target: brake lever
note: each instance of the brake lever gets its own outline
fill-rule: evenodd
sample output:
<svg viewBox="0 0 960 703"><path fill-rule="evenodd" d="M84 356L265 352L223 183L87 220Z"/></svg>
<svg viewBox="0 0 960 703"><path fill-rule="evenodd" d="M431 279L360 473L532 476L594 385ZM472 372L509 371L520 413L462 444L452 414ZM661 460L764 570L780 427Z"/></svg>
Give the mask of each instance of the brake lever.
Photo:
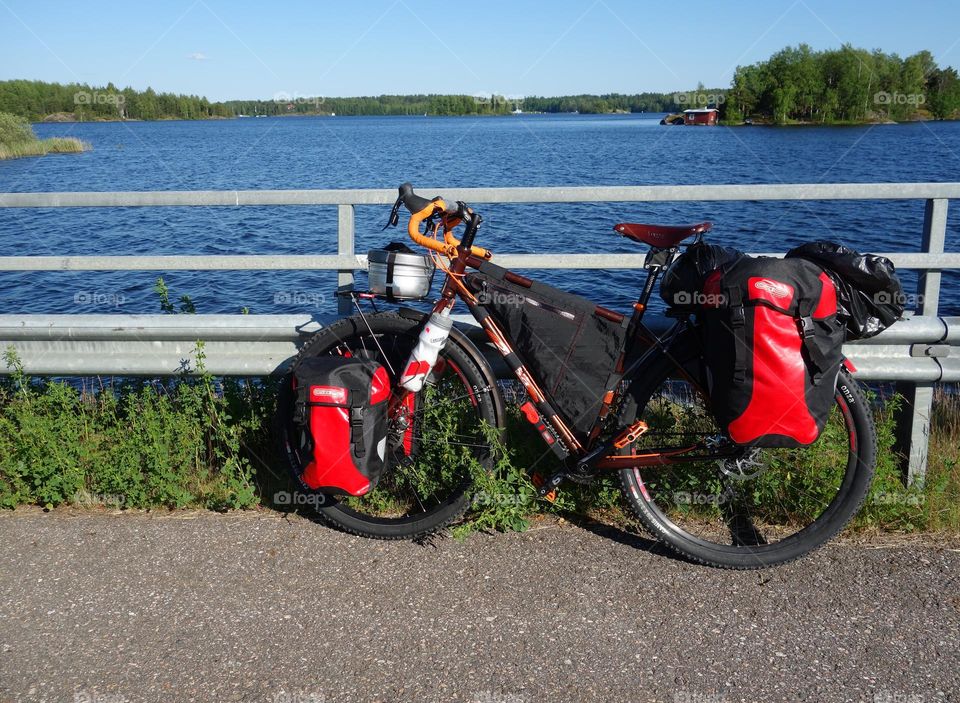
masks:
<svg viewBox="0 0 960 703"><path fill-rule="evenodd" d="M398 226L399 220L399 209L402 204L402 197L398 197L393 206L386 225L380 230L383 231L390 227L394 227Z"/></svg>

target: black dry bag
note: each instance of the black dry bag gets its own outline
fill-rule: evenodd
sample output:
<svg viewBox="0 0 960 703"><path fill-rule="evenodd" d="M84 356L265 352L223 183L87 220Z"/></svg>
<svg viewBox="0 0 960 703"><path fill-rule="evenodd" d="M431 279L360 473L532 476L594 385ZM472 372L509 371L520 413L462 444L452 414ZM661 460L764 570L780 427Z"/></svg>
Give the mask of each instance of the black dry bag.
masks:
<svg viewBox="0 0 960 703"><path fill-rule="evenodd" d="M817 241L798 246L785 254L788 259L798 258L812 261L821 267L829 274L837 289L838 315L847 327L847 339L862 339L875 336L901 318L904 308L904 296L903 289L892 262L887 258L870 254L861 254L840 244L824 241Z"/></svg>

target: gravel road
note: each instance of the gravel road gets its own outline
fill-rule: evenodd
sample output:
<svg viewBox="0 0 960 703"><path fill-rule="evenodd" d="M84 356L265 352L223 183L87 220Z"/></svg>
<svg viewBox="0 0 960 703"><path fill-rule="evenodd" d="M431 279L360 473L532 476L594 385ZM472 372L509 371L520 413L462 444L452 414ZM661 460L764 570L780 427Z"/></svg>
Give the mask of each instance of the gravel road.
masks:
<svg viewBox="0 0 960 703"><path fill-rule="evenodd" d="M868 701L872 703L923 703L960 698L960 549L935 537L894 544L836 544L792 565L762 572L730 572L701 567L673 558L645 539L614 530L549 523L524 534L477 535L461 542L443 537L426 545L376 542L342 534L304 519L265 512L138 514L17 510L0 515L0 701L131 703L141 701L267 701L273 703L331 703L343 701L470 701L481 703L592 701L711 703L742 701Z"/></svg>

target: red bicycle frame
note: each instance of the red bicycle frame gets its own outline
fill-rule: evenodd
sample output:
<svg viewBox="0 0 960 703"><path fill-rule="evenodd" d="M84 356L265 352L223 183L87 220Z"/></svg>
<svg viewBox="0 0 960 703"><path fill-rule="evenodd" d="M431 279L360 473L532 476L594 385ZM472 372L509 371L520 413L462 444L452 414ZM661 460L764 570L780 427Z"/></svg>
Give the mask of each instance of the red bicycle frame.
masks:
<svg viewBox="0 0 960 703"><path fill-rule="evenodd" d="M527 418L537 426L548 445L563 459L572 458L577 467L586 471L599 470L610 471L648 466L660 466L686 462L728 458L736 455L739 449L733 446L725 452L704 454L703 442L684 447L661 448L625 455L615 453L627 445L629 436L638 437L647 427L642 421L625 428L615 438L593 446L616 398L616 389L607 389L586 447L579 441L516 353L509 338L461 280L468 268L475 269L493 256L490 251L472 244L482 218L463 203L449 210L442 199L427 200L415 195L409 184L405 184L391 214L391 223L395 224L397 209L402 201L412 211L407 231L413 241L448 258L450 262L441 295L433 310L437 313L451 310L458 298L464 301L496 349L523 387L534 407L524 407ZM627 380L632 379L656 353L667 353L668 348L641 322L659 274L679 252L673 245L668 248L651 247L645 265L648 275L628 324L626 345L617 362L617 368ZM648 351L624 370L623 366L627 352L640 344L646 345ZM596 305L595 314L618 323L626 319L623 314ZM504 278L515 285L531 287L531 279L508 271ZM679 319L668 335L671 341L686 323ZM462 241L453 236L453 229L462 223L466 225ZM433 237L420 233L420 224L426 220ZM688 378L701 393L696 379ZM443 225L443 241L437 237Z"/></svg>

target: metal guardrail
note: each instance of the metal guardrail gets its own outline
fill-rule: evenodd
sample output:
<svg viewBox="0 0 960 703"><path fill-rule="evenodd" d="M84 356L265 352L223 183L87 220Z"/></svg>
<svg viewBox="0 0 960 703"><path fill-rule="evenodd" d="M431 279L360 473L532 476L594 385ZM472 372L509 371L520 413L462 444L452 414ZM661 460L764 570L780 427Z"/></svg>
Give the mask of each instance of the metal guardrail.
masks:
<svg viewBox="0 0 960 703"><path fill-rule="evenodd" d="M308 337L334 320L335 316L275 315L7 315L0 315L0 344L15 346L29 373L40 375L105 375L162 376L192 371L196 340L203 339L206 369L217 375L270 375L282 370ZM895 381L960 382L960 318L910 317L896 324L877 337L844 347L844 352L857 368L857 378L867 381ZM487 338L469 315L454 315L456 323L482 344ZM654 318L650 325L655 332L664 332L670 320ZM941 355L949 345L950 356L931 356L923 352L930 348Z"/></svg>
<svg viewBox="0 0 960 703"><path fill-rule="evenodd" d="M507 188L421 188L422 192L443 193L446 198L474 203L531 203L828 200L925 200L925 213L920 253L884 252L899 268L919 270L917 316L897 324L877 338L846 348L862 379L894 381L907 402L898 423L900 451L907 457L908 480L922 480L925 470L933 391L936 382L960 380L960 318L938 317L941 270L960 269L960 253L944 252L948 200L960 197L960 183L899 183L891 184L826 184ZM322 320L296 315L198 316L74 315L0 315L0 346L14 345L29 373L56 375L116 374L121 375L168 375L190 370L196 339L205 340L206 367L211 373L228 375L267 374L282 368L304 336L319 328ZM366 257L355 253L355 206L392 204L397 192L391 189L365 190L304 190L0 193L0 208L216 206L338 206L337 254L293 256L0 256L0 271L189 270L338 270L338 286L352 287L355 270L366 268ZM497 254L497 263L514 268L632 269L641 267L645 255L638 254Z"/></svg>

